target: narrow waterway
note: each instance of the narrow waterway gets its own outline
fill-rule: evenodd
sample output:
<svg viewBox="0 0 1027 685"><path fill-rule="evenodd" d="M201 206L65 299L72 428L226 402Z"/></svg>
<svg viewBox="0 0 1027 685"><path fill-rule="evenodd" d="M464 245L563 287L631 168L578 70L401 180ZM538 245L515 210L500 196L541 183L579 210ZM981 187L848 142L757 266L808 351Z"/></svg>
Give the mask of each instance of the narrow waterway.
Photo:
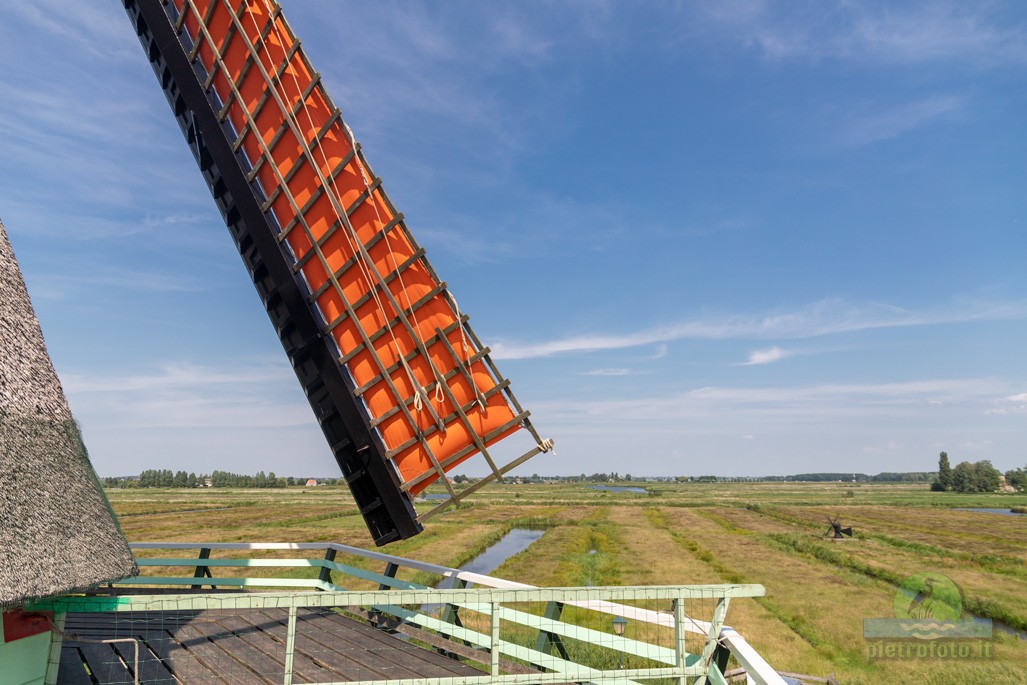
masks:
<svg viewBox="0 0 1027 685"><path fill-rule="evenodd" d="M1003 515L1018 516L1023 516L1026 515L1020 512L1015 512L1010 509L1002 508L955 508L956 510Z"/></svg>
<svg viewBox="0 0 1027 685"><path fill-rule="evenodd" d="M526 549L543 535L545 531L528 529L514 528L496 543L489 547L476 557L460 567L460 570L485 575L492 573L508 558ZM440 589L448 589L453 587L456 579L446 578L436 587Z"/></svg>
<svg viewBox="0 0 1027 685"><path fill-rule="evenodd" d="M617 486L593 485L588 487L589 489L613 492L622 492L643 494L647 494L648 491L644 488L639 487Z"/></svg>

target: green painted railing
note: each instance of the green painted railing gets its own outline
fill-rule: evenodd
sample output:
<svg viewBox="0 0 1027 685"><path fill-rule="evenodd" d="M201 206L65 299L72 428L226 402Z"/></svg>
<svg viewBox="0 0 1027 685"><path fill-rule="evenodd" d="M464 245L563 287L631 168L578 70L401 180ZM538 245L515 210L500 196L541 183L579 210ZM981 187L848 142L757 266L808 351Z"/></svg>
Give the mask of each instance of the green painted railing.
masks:
<svg viewBox="0 0 1027 685"><path fill-rule="evenodd" d="M477 654L487 672L481 676L386 681L392 685L445 685L485 683L631 683L640 681L722 683L729 655L744 669L751 683L780 685L784 682L739 635L723 624L731 598L763 596L764 588L758 585L720 585L647 587L541 588L336 544L246 543L134 543L135 550L199 549L198 557L138 558L143 575L118 582L109 596L66 597L34 608L66 612L169 612L214 609L289 609L289 619L283 683L292 683L292 653L297 609L328 607L366 616L416 638L429 635L436 645L440 637L452 644L452 652ZM477 586L441 591L395 577L402 568L451 577L459 584ZM211 551L321 551L323 558L210 558ZM233 569L271 569L311 569L307 578L253 577L222 574ZM184 594L135 594L147 587L163 590L185 586L193 590ZM387 562L382 574L356 566L369 560ZM368 591L344 587L357 578L380 588ZM157 570L188 569L189 575L150 575ZM631 624L623 635L615 634L616 622ZM118 594L118 588L131 586L133 594ZM221 591L201 594L201 585ZM257 588L271 589L259 592L230 592ZM519 665L520 672L508 672L510 663ZM341 563L344 555L354 556L351 564Z"/></svg>

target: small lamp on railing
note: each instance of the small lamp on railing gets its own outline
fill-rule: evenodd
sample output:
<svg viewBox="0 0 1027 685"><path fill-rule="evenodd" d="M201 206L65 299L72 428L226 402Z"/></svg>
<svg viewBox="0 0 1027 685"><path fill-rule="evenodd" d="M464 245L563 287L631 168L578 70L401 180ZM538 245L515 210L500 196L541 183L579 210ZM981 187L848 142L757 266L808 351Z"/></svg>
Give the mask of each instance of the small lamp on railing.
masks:
<svg viewBox="0 0 1027 685"><path fill-rule="evenodd" d="M628 622L624 617L617 615L612 620L612 626L615 634L619 637L624 635ZM619 652L620 657L619 668L624 669L624 651Z"/></svg>

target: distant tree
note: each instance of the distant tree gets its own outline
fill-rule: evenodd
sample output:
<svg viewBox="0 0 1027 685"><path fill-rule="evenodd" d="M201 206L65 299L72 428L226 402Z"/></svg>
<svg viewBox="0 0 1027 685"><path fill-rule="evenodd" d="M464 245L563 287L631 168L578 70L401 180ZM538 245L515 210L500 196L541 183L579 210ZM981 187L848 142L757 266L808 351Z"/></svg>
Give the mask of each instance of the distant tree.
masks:
<svg viewBox="0 0 1027 685"><path fill-rule="evenodd" d="M1027 487L1027 467L1008 471L1005 474L1006 484L1019 491L1024 491Z"/></svg>
<svg viewBox="0 0 1027 685"><path fill-rule="evenodd" d="M992 463L988 460L982 460L974 464L975 478L974 478L977 491L982 492L995 492L1001 486L1000 472L993 467Z"/></svg>
<svg viewBox="0 0 1027 685"><path fill-rule="evenodd" d="M942 451L939 456L939 464L937 481L940 485L942 490L948 490L953 489L954 485L953 478L953 471L951 467L947 453Z"/></svg>
<svg viewBox="0 0 1027 685"><path fill-rule="evenodd" d="M999 472L993 467L990 461L984 460L974 464L964 461L957 465L952 472L952 489L960 493L977 492L993 492L999 488L1000 484Z"/></svg>
<svg viewBox="0 0 1027 685"><path fill-rule="evenodd" d="M976 474L973 465L969 462L966 461L958 463L952 471L952 489L958 492L974 492L976 487L975 478Z"/></svg>

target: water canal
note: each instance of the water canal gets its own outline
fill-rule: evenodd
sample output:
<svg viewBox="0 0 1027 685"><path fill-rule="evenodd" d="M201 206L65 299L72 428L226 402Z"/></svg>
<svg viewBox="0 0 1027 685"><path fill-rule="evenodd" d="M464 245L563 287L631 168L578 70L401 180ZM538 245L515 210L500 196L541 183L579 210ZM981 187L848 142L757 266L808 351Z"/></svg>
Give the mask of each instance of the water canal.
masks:
<svg viewBox="0 0 1027 685"><path fill-rule="evenodd" d="M505 560L526 549L543 535L545 531L520 528L514 528L497 542L486 549L479 555L462 566L460 570L484 575L488 575L497 569ZM437 587L441 589L448 589L454 587L455 579L446 577Z"/></svg>

